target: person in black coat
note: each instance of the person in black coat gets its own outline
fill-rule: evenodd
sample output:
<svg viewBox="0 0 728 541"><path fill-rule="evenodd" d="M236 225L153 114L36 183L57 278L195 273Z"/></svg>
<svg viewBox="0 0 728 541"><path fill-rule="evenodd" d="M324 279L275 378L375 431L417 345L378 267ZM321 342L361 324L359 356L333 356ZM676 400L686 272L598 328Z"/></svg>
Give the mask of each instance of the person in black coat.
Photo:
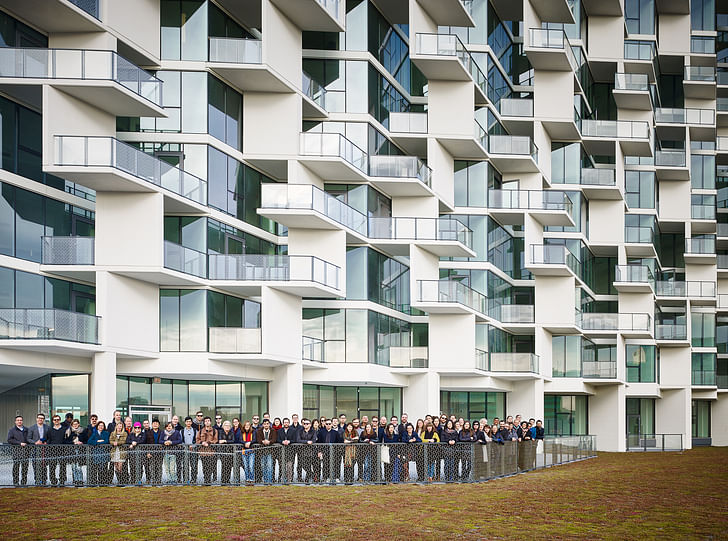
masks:
<svg viewBox="0 0 728 541"><path fill-rule="evenodd" d="M147 435L143 432L141 423L137 422L133 424L132 433L128 435L126 442L129 446L127 454L127 459L129 467L130 477L131 484L141 484L144 467L146 461L143 455L143 450L138 448L138 446L146 444L147 439ZM147 473L149 477L149 471Z"/></svg>
<svg viewBox="0 0 728 541"><path fill-rule="evenodd" d="M13 482L15 486L27 484L29 454L28 439L27 441L28 429L23 426L23 416L16 416L14 426L10 428L7 438L7 443L14 446L19 446L12 449L13 464L12 468Z"/></svg>
<svg viewBox="0 0 728 541"><path fill-rule="evenodd" d="M319 431L319 443L328 444L338 444L342 441L337 430L332 429L332 420L326 419L323 429ZM331 479L331 475L335 475L336 472L331 472L331 467L330 460L332 450L331 445L327 445L319 451L318 456L323 463L323 479ZM338 458L338 453L334 453L334 459Z"/></svg>
<svg viewBox="0 0 728 541"><path fill-rule="evenodd" d="M69 461L68 453L61 447L49 447L49 453L50 481L52 486L61 485L65 485L67 478L67 468ZM47 438L47 444L50 446L60 446L70 444L70 430L62 424L60 416L54 415L52 418L52 425L48 431ZM56 475L56 469L60 469L59 476Z"/></svg>
<svg viewBox="0 0 728 541"><path fill-rule="evenodd" d="M319 463L315 458L315 451L312 446L317 442L318 436L318 432L312 428L312 422L305 417L302 421L302 427L297 436L297 443L296 447L300 447L298 454L299 465L305 473L305 482L309 483L313 480L317 482L320 472L317 467ZM299 474L299 483L302 479L302 474Z"/></svg>
<svg viewBox="0 0 728 541"><path fill-rule="evenodd" d="M278 431L277 440L283 447L282 451L283 455L283 461L285 465L285 474L286 476L284 482L293 482L293 468L295 460L295 444L298 443L299 429L292 426L288 418L284 418L282 422L282 426Z"/></svg>

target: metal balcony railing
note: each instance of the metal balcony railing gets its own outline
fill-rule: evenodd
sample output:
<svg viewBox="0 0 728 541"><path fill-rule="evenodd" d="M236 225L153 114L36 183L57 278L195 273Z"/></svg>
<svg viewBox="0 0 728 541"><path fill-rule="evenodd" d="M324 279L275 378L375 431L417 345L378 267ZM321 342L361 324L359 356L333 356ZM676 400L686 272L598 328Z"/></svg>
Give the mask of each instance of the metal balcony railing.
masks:
<svg viewBox="0 0 728 541"><path fill-rule="evenodd" d="M533 117L533 99L524 99L502 98L499 102L499 108L501 116L512 117Z"/></svg>
<svg viewBox="0 0 728 541"><path fill-rule="evenodd" d="M247 254L208 254L209 278L213 280L258 281L300 281L315 282L334 289L339 289L341 268L337 266L314 256L298 255L269 255Z"/></svg>
<svg viewBox="0 0 728 541"><path fill-rule="evenodd" d="M99 0L68 0L73 4L90 15L97 19L100 19Z"/></svg>
<svg viewBox="0 0 728 541"><path fill-rule="evenodd" d="M0 308L0 339L54 340L58 340L90 344L99 344L98 330L100 318L98 316L58 309Z"/></svg>
<svg viewBox="0 0 728 541"><path fill-rule="evenodd" d="M615 90L642 91L647 91L649 87L649 83L647 74L639 73L615 73Z"/></svg>
<svg viewBox="0 0 728 541"><path fill-rule="evenodd" d="M96 136L77 136L55 135L54 139L55 143L55 165L65 167L111 167L170 191L198 203L207 204L207 182L189 173L171 165L130 145L112 137Z"/></svg>
<svg viewBox="0 0 728 541"><path fill-rule="evenodd" d="M414 156L381 155L369 156L369 176L376 177L409 178L416 178L430 188L431 185L432 170L423 162L418 158Z"/></svg>
<svg viewBox="0 0 728 541"><path fill-rule="evenodd" d="M655 151L655 166L672 167L686 167L686 154L685 150L675 149L664 149Z"/></svg>
<svg viewBox="0 0 728 541"><path fill-rule="evenodd" d="M42 236L42 264L49 265L94 265L94 255L95 241L94 237L68 236L70 237Z"/></svg>
<svg viewBox="0 0 728 541"><path fill-rule="evenodd" d="M2 47L0 51L0 78L22 78L113 81L123 86L132 92L158 106L162 106L162 81L113 51L103 50L87 50Z"/></svg>
<svg viewBox="0 0 728 541"><path fill-rule="evenodd" d="M337 157L341 158L366 175L368 172L368 157L367 153L351 141L342 135L337 133L323 133L305 132L300 134L300 147L301 155L308 156Z"/></svg>
<svg viewBox="0 0 728 541"><path fill-rule="evenodd" d="M216 63L247 64L262 64L262 40L238 38L229 38L209 37L209 62Z"/></svg>
<svg viewBox="0 0 728 541"><path fill-rule="evenodd" d="M633 434L627 435L626 442L626 451L683 451L683 434Z"/></svg>
<svg viewBox="0 0 728 541"><path fill-rule="evenodd" d="M581 168L581 185L604 186L616 186L616 174L614 169L600 168Z"/></svg>
<svg viewBox="0 0 728 541"><path fill-rule="evenodd" d="M209 352L214 353L228 353L251 354L261 353L262 349L262 334L260 328L215 327L209 327Z"/></svg>
<svg viewBox="0 0 728 541"><path fill-rule="evenodd" d="M368 222L368 237L374 239L407 240L457 241L470 248L472 245L472 231L457 219L444 217L440 218L376 217L369 217Z"/></svg>
<svg viewBox="0 0 728 541"><path fill-rule="evenodd" d="M539 356L533 353L512 353L490 352L489 371L496 372L514 372L539 373Z"/></svg>
<svg viewBox="0 0 728 541"><path fill-rule="evenodd" d="M418 280L417 285L417 292L418 302L425 303L453 303L462 305L484 315L488 314L488 308L486 296L476 291L459 281L443 279L445 280Z"/></svg>

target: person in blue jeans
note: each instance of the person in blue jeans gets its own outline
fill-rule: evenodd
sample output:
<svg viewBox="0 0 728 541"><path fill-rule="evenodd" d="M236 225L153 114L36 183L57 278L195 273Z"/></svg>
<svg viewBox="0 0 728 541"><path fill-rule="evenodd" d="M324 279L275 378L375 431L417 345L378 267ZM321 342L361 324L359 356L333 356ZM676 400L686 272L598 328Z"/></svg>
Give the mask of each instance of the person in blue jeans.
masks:
<svg viewBox="0 0 728 541"><path fill-rule="evenodd" d="M273 446L277 444L277 435L276 431L272 429L270 420L264 419L262 425L256 433L256 444L258 447L258 461L261 466L263 483L267 484L271 484L273 479Z"/></svg>

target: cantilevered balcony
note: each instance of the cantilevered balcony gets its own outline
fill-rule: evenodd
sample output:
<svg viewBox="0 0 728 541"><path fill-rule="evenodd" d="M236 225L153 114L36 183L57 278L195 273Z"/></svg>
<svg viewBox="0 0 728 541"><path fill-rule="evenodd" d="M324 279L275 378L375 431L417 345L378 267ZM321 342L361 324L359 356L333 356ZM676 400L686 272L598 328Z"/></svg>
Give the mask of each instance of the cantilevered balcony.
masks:
<svg viewBox="0 0 728 541"><path fill-rule="evenodd" d="M540 20L547 22L574 24L574 18L570 7L566 0L530 0L529 4L534 9ZM524 19L523 2L508 0L489 0L502 20L513 21L521 21ZM590 15L593 12L589 10ZM615 0L607 0L611 2Z"/></svg>
<svg viewBox="0 0 728 541"><path fill-rule="evenodd" d="M346 0L270 0L273 4L291 20L297 27L304 31L335 32L345 32Z"/></svg>
<svg viewBox="0 0 728 541"><path fill-rule="evenodd" d="M659 342L663 342L667 343L659 345L670 345L671 342L682 342L682 345L689 345L687 338L687 327L685 324L663 323L655 323L655 340Z"/></svg>
<svg viewBox="0 0 728 541"><path fill-rule="evenodd" d="M440 144L456 159L462 159L483 160L488 158L488 135L486 131L478 121L474 119L472 132L466 132L455 134L433 134Z"/></svg>
<svg viewBox="0 0 728 541"><path fill-rule="evenodd" d="M388 129L393 140L408 153L417 156L426 155L427 150L428 117L426 112L390 112Z"/></svg>
<svg viewBox="0 0 728 541"><path fill-rule="evenodd" d="M207 253L164 240L164 267L177 272L203 279L207 278L207 266L208 260ZM171 281L163 285L174 285L175 281ZM191 279L190 284L201 283Z"/></svg>
<svg viewBox="0 0 728 541"><path fill-rule="evenodd" d="M23 0L10 3L13 13L26 22L49 33L67 33L100 32L105 30L101 22L100 0Z"/></svg>
<svg viewBox="0 0 728 541"><path fill-rule="evenodd" d="M643 73L615 73L615 85L613 91L613 96L617 107L621 109L652 110L652 102L649 90L649 79L647 74Z"/></svg>
<svg viewBox="0 0 728 541"><path fill-rule="evenodd" d="M691 238L685 238L685 243L684 262L690 264L705 264L712 265L716 263L715 242L715 236L707 235L703 237Z"/></svg>
<svg viewBox="0 0 728 541"><path fill-rule="evenodd" d="M337 133L304 132L300 134L300 162L325 180L338 181L366 181L368 170L368 153L342 135Z"/></svg>
<svg viewBox="0 0 728 541"><path fill-rule="evenodd" d="M654 293L655 281L654 277L650 268L644 265L617 265L615 268L615 277L614 286L619 292L632 293Z"/></svg>
<svg viewBox="0 0 728 541"><path fill-rule="evenodd" d="M613 141L618 141L624 153L631 156L652 156L652 142L651 131L648 123L644 121L599 120L583 119L581 123L581 133L590 152L594 154L605 154L610 155L614 153Z"/></svg>
<svg viewBox="0 0 728 541"><path fill-rule="evenodd" d="M523 377L532 377L539 373L539 356L533 353L505 352L490 352L489 357L489 371L498 373L497 377L512 377L517 376L519 380Z"/></svg>
<svg viewBox="0 0 728 541"><path fill-rule="evenodd" d="M692 304L702 304L711 305L716 303L717 287L715 281L656 281L656 297L679 298L683 299L688 298L692 299Z"/></svg>
<svg viewBox="0 0 728 541"><path fill-rule="evenodd" d="M690 13L690 0L656 0L656 9L659 15L666 14L685 15Z"/></svg>
<svg viewBox="0 0 728 541"><path fill-rule="evenodd" d="M292 83L270 66L264 62L262 53L263 45L262 40L238 38L223 38L209 37L208 68L243 91L254 92L269 92L292 93L297 90Z"/></svg>
<svg viewBox="0 0 728 541"><path fill-rule="evenodd" d="M259 292L261 285L267 285L278 288L299 296L314 297L334 297L341 296L341 268L331 263L314 256L296 255L217 254L209 254L208 259L208 276L215 286L246 295L253 295Z"/></svg>
<svg viewBox="0 0 728 541"><path fill-rule="evenodd" d="M715 99L716 93L716 69L712 66L692 66L685 66L683 82L683 90L685 98L698 99Z"/></svg>
<svg viewBox="0 0 728 541"><path fill-rule="evenodd" d="M603 361L587 360L582 360L582 378L596 381L589 381L590 384L595 385L604 384L606 380L616 380L617 376L617 364L616 360Z"/></svg>
<svg viewBox="0 0 728 541"><path fill-rule="evenodd" d="M395 217L369 217L367 235L374 247L391 254L405 256L409 254L409 244L414 244L440 257L475 257L475 253L472 249L472 231L461 222L453 218L445 217L433 218Z"/></svg>
<svg viewBox="0 0 728 541"><path fill-rule="evenodd" d="M262 335L261 328L218 327L208 327L209 339L209 353L234 354L258 354L262 352Z"/></svg>
<svg viewBox="0 0 728 541"><path fill-rule="evenodd" d="M566 192L551 190L546 191L532 190L488 190L488 206L491 215L502 224L514 225L524 223L524 213L527 212L545 226L575 226L572 216L573 204Z"/></svg>
<svg viewBox="0 0 728 541"><path fill-rule="evenodd" d="M524 51L533 67L541 70L564 71L573 71L577 69L578 65L569 41L564 31L559 29L530 28L528 32L528 38L524 45Z"/></svg>
<svg viewBox="0 0 728 541"><path fill-rule="evenodd" d="M611 167L607 168L601 167L599 168L581 168L581 175L580 184L582 187L582 191L589 200L619 200L623 198L622 188L616 184L616 173L614 168Z"/></svg>
<svg viewBox="0 0 728 541"><path fill-rule="evenodd" d="M574 276L579 274L579 263L575 256L570 252L566 246L560 245L542 245L532 244L530 247L530 256L526 264L526 269L536 276Z"/></svg>
<svg viewBox="0 0 728 541"><path fill-rule="evenodd" d="M624 40L624 67L626 72L633 73L644 73L648 75L651 82L656 80L655 66L653 62L656 56L656 45L655 41L643 40Z"/></svg>
<svg viewBox="0 0 728 541"><path fill-rule="evenodd" d="M509 117L526 118L533 117L533 99L525 99L501 98L498 102L498 106L501 117Z"/></svg>
<svg viewBox="0 0 728 541"><path fill-rule="evenodd" d="M470 15L470 4L473 0L417 0L434 22L440 26L448 26L469 27L476 26Z"/></svg>
<svg viewBox="0 0 728 541"><path fill-rule="evenodd" d="M303 336L302 339L302 358L304 361L319 362L325 362L325 354L324 341L315 337Z"/></svg>
<svg viewBox="0 0 728 541"><path fill-rule="evenodd" d="M95 239L91 237L69 236L65 237L57 236L42 236L41 269L57 275L83 280L89 282L95 282L94 255Z"/></svg>
<svg viewBox="0 0 728 541"><path fill-rule="evenodd" d="M54 161L52 166L45 166L44 171L61 177L98 191L143 192L157 191L155 187L162 188L178 196L167 210L187 210L185 199L201 204L206 204L207 196L207 186L205 181L165 162L113 137L77 136L56 135L54 139Z"/></svg>
<svg viewBox="0 0 728 541"><path fill-rule="evenodd" d="M431 184L432 170L416 156L383 155L369 156L369 175L374 186L383 192L393 197L422 196L432 195Z"/></svg>
<svg viewBox="0 0 728 541"><path fill-rule="evenodd" d="M427 346L390 346L377 351L377 364L382 364L391 368L396 368L400 374L405 369L422 369L428 367L428 361L429 351Z"/></svg>
<svg viewBox="0 0 728 541"><path fill-rule="evenodd" d="M302 101L303 105L303 118L308 119L321 120L329 118L326 109L326 98L327 92L325 88L316 81L307 73L303 70L302 75L302 85L301 89L304 97Z"/></svg>
<svg viewBox="0 0 728 541"><path fill-rule="evenodd" d="M622 333L625 337L649 337L652 332L652 318L649 314L643 313L593 313L579 312L577 316L577 326L584 331L584 334L596 337L613 335L618 332Z"/></svg>
<svg viewBox="0 0 728 541"><path fill-rule="evenodd" d="M488 305L486 296L476 291L459 281L443 279L445 280L418 280L416 286L416 298L412 306L429 313L474 314L477 320L485 320L488 312Z"/></svg>
<svg viewBox="0 0 728 541"><path fill-rule="evenodd" d="M476 105L487 105L488 101L487 88L487 79L485 74L457 35L453 34L437 34L417 33L415 37L415 51L410 57L412 61L429 80L465 81L472 81L474 85L474 97ZM427 0L435 2L440 0Z"/></svg>
<svg viewBox="0 0 728 541"><path fill-rule="evenodd" d="M686 161L686 153L684 149L661 149L655 151L655 173L658 180L690 180L690 171Z"/></svg>
<svg viewBox="0 0 728 541"><path fill-rule="evenodd" d="M488 151L490 155L490 160L502 173L539 172L538 161L538 149L530 136L500 135L488 135Z"/></svg>
<svg viewBox="0 0 728 541"><path fill-rule="evenodd" d="M56 340L88 344L99 344L99 317L81 313L57 309L0 308L0 340Z"/></svg>
<svg viewBox="0 0 728 541"><path fill-rule="evenodd" d="M2 47L0 51L0 84L26 86L48 84L100 109L116 116L149 117L162 117L167 116L162 107L162 82L155 77L113 51ZM53 5L56 0L47 2Z"/></svg>
<svg viewBox="0 0 728 541"><path fill-rule="evenodd" d="M716 115L715 110L711 109L681 108L655 108L655 129L660 139L667 140L679 140L684 138L684 130L683 126L688 125L691 137L702 140L715 137L716 129Z"/></svg>
<svg viewBox="0 0 728 541"><path fill-rule="evenodd" d="M288 227L311 229L344 229L349 233L351 242L366 242L368 226L367 216L317 187L312 185L296 184L262 184L261 189L261 204L257 213Z"/></svg>

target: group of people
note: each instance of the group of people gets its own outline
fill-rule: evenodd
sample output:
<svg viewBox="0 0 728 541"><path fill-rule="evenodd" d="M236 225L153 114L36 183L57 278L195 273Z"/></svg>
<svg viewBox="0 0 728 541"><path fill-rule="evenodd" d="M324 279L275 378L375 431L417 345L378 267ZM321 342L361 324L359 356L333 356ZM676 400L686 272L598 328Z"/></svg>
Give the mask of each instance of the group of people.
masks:
<svg viewBox="0 0 728 541"><path fill-rule="evenodd" d="M410 479L410 464L414 462L417 481L459 481L471 479L480 465L508 460L521 470L533 467L538 441L545 438L541 420L512 417L469 421L452 415L428 415L411 423L407 415L368 419L367 415L348 421L344 413L337 418L300 419L296 413L289 418L270 418L268 412L243 422L236 418L229 421L216 414L214 421L200 411L181 422L176 415L163 424L157 419L136 423L116 410L108 425L96 415L90 415L90 424L84 427L69 413L62 422L60 415L53 415L51 425L46 424L44 414L38 413L35 425L25 428L22 416L17 416L8 434L7 443L17 447L13 459L13 485L27 485L28 468L32 462L36 485L64 485L70 465L74 485L130 484L161 484L164 473L166 483L196 484L201 462L203 484L239 482L244 478L245 484L281 482L343 482L365 481L399 482ZM64 445L73 447L43 448L47 445ZM83 465L88 475L84 483Z"/></svg>

